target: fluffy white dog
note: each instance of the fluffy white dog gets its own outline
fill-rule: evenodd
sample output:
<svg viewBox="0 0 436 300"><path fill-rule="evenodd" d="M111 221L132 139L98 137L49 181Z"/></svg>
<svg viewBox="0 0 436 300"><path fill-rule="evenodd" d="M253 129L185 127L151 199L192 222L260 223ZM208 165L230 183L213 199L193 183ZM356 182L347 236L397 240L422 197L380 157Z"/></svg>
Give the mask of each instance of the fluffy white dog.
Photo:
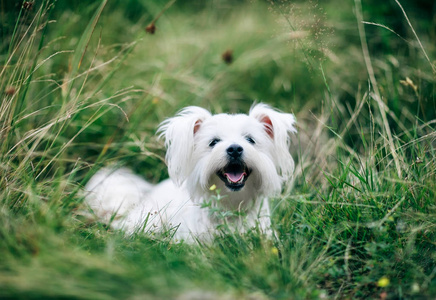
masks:
<svg viewBox="0 0 436 300"><path fill-rule="evenodd" d="M213 115L205 109L197 107L187 107L174 117L163 122L158 130L164 138L167 149L166 157L170 178L154 186L126 169L103 169L93 176L85 188L89 192L85 199L96 215L116 228L122 228L128 232L175 229L175 239L191 242L197 239L208 240L216 227L226 222L233 229L242 231L248 227L257 226L265 233L271 235L268 198L280 192L282 184L294 171L294 162L289 151L291 133L296 132L294 115L280 112L264 104L257 104L252 107L248 115L242 114L221 114Z"/></svg>

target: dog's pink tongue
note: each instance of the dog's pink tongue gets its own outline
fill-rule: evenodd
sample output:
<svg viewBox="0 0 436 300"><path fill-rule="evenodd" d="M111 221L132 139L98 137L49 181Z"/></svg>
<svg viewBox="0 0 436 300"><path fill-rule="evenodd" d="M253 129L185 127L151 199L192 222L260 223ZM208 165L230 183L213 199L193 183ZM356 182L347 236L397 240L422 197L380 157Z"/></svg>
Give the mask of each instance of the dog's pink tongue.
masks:
<svg viewBox="0 0 436 300"><path fill-rule="evenodd" d="M226 175L228 179L234 183L235 183L239 182L244 175L246 175L246 173L244 172L240 173L225 173L225 175Z"/></svg>

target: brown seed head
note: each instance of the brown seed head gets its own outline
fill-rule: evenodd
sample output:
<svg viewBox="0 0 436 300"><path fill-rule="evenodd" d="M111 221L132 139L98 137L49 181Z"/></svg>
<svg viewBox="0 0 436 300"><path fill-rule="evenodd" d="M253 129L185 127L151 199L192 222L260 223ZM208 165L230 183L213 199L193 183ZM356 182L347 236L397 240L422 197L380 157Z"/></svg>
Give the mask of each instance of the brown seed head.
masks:
<svg viewBox="0 0 436 300"><path fill-rule="evenodd" d="M30 10L33 8L34 2L26 1L23 3L23 9Z"/></svg>
<svg viewBox="0 0 436 300"><path fill-rule="evenodd" d="M156 30L156 27L154 23L153 22L149 24L145 29L147 33L154 34Z"/></svg>
<svg viewBox="0 0 436 300"><path fill-rule="evenodd" d="M231 49L227 50L221 55L223 61L227 64L231 64L233 61L233 50L229 50Z"/></svg>
<svg viewBox="0 0 436 300"><path fill-rule="evenodd" d="M16 91L15 87L11 86L7 87L6 86L5 93L5 94L10 96L14 95Z"/></svg>

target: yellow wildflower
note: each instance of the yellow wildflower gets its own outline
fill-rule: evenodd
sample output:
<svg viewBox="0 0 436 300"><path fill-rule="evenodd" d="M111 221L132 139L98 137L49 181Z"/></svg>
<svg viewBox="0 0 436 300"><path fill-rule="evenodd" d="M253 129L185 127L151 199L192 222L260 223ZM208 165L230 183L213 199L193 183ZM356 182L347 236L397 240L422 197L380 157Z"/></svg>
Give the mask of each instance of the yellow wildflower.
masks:
<svg viewBox="0 0 436 300"><path fill-rule="evenodd" d="M379 287L387 287L390 283L389 277L388 279L386 276L381 277L378 281L378 283L377 283Z"/></svg>
<svg viewBox="0 0 436 300"><path fill-rule="evenodd" d="M274 255L278 255L279 251L276 247L273 247L271 250L271 251Z"/></svg>

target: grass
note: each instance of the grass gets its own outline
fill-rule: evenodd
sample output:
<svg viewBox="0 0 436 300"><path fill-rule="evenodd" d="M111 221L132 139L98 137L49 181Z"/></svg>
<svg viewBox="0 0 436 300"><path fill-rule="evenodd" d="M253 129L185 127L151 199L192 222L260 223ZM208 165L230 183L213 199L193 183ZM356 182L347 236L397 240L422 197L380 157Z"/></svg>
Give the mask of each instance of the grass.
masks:
<svg viewBox="0 0 436 300"><path fill-rule="evenodd" d="M20 7L2 2L2 43L0 47L0 252L0 298L57 298L114 299L126 298L175 299L307 299L334 298L427 299L436 296L436 233L435 66L436 48L433 42L436 28L428 8L396 1L382 4L371 1L285 2L180 2L167 7L158 1L102 2L85 1L79 5L47 0ZM129 237L82 216L82 187L99 167L113 163L125 164L154 183L166 177L163 144L155 136L156 125L186 105L199 105L216 112L246 112L254 100L263 101L297 116L299 131L292 148L297 167L294 178L272 202L273 224L279 238L267 241L254 230L243 235L219 235L212 245L175 244L167 237L137 235ZM221 55L228 50L232 50L232 63L225 63ZM155 19L156 31L152 36L144 30Z"/></svg>

